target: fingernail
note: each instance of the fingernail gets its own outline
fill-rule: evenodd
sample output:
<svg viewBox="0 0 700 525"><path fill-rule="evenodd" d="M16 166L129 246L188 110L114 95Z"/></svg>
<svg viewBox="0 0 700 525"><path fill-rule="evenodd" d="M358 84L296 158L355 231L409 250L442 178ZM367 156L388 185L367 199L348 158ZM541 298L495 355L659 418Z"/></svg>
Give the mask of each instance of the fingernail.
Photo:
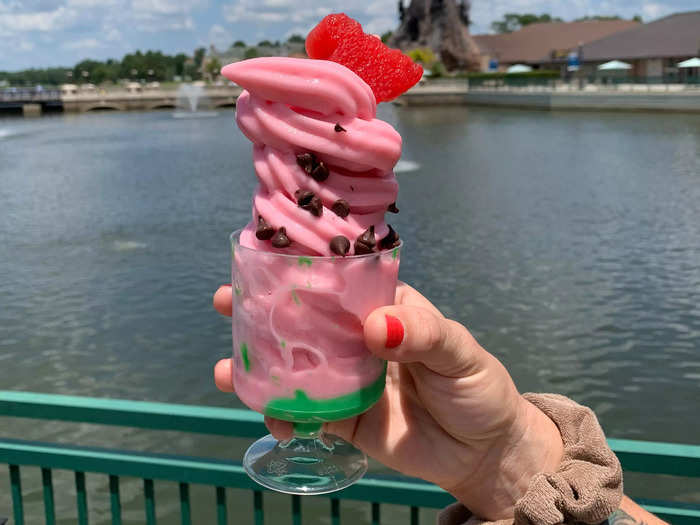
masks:
<svg viewBox="0 0 700 525"><path fill-rule="evenodd" d="M387 334L385 346L387 348L394 348L398 346L402 343L404 336L404 327L399 319L390 315L385 315L386 320Z"/></svg>
<svg viewBox="0 0 700 525"><path fill-rule="evenodd" d="M232 287L232 284L230 283L225 283L220 286L222 287Z"/></svg>

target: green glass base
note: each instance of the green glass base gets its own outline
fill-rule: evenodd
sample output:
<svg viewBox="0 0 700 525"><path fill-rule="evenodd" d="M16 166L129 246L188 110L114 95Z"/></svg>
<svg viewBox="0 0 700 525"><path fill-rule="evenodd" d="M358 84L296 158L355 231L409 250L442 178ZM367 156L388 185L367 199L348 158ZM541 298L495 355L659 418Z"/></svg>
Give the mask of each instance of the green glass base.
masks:
<svg viewBox="0 0 700 525"><path fill-rule="evenodd" d="M272 400L264 409L264 414L277 419L303 424L318 423L319 429L321 423L346 419L360 414L366 411L378 401L382 395L385 387L385 373L383 372L374 383L364 388L352 393L334 398L318 400L310 399L304 390L295 390L295 398L280 398ZM299 426L299 430L311 434L313 430L309 425L294 425Z"/></svg>

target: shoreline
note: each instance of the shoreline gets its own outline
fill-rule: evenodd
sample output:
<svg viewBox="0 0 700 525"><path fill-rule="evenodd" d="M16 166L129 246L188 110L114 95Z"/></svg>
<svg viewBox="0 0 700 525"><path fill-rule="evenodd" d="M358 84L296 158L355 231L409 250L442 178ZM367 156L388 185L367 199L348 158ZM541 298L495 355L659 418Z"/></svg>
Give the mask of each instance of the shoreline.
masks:
<svg viewBox="0 0 700 525"><path fill-rule="evenodd" d="M396 99L393 104L401 106L486 106L519 109L588 111L694 113L700 113L700 88L683 88L679 86L665 86L661 91L660 86L630 85L620 89L606 89L592 86L580 91L532 86L519 88L470 88L466 82L444 80L418 85ZM148 111L160 109L177 109L181 104L176 90L151 90L137 93L118 90L79 93L63 95L45 106L36 102L0 106L0 116L21 115L28 117L38 117L45 113L68 113L75 114L104 110L129 111ZM242 90L238 87L211 87L203 91L198 110L215 110L220 108L235 107L236 101Z"/></svg>
<svg viewBox="0 0 700 525"><path fill-rule="evenodd" d="M518 109L536 109L548 111L564 110L571 111L655 112L684 112L700 113L700 89L681 91L618 91L614 90L596 91L567 91L545 90L537 91L527 90L469 89L465 86L422 86L411 90L397 99L394 104L404 106L455 105L500 107Z"/></svg>

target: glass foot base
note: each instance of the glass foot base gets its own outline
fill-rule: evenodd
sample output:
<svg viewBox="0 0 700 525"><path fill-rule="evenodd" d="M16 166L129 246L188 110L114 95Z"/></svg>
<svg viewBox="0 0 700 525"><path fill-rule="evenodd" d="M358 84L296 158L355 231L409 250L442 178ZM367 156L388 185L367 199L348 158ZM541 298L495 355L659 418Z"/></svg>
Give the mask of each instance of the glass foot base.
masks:
<svg viewBox="0 0 700 525"><path fill-rule="evenodd" d="M243 459L243 466L249 476L260 485L273 490L289 494L307 495L328 493L340 490L356 482L366 473L368 463L365 454L347 442L335 436L323 434L319 437L296 437L284 442L280 442L270 435L264 437L255 442L247 451Z"/></svg>

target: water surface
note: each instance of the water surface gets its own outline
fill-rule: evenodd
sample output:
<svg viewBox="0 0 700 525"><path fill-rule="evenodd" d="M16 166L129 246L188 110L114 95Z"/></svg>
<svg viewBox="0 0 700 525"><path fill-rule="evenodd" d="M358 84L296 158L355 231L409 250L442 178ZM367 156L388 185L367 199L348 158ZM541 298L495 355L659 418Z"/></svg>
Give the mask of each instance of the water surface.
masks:
<svg viewBox="0 0 700 525"><path fill-rule="evenodd" d="M404 136L404 156L399 171L401 214L390 219L406 243L400 277L423 291L446 314L466 324L485 347L505 363L522 391L560 392L594 408L609 436L700 444L700 422L697 417L700 394L700 116L645 114L563 113L461 108L385 108L380 113ZM217 392L211 380L212 364L230 353L230 324L211 309L211 293L229 278L228 233L247 222L255 183L249 144L236 129L231 111L210 119L174 119L170 113L116 113L48 117L36 120L0 119L0 389L7 389L240 407L234 397ZM60 424L21 422L2 435L94 445L238 458L248 442L241 440ZM105 481L91 477L91 519L100 524L109 515ZM131 482L123 492L128 522L142 522L140 484ZM668 482L661 487L665 495L700 501L698 485ZM166 519L177 514L176 488L166 486L157 511ZM41 512L41 491L27 468L28 512ZM343 518L357 524L370 519L368 507L344 504ZM653 491L642 478L631 477L630 490L641 496ZM73 500L58 501L63 523L71 523ZM304 504L310 515L327 513L325 502ZM6 504L6 476L0 472L0 515ZM275 510L287 510L285 499L268 498ZM387 523L403 523L402 514L384 514ZM72 486L72 479L58 475L57 485Z"/></svg>

